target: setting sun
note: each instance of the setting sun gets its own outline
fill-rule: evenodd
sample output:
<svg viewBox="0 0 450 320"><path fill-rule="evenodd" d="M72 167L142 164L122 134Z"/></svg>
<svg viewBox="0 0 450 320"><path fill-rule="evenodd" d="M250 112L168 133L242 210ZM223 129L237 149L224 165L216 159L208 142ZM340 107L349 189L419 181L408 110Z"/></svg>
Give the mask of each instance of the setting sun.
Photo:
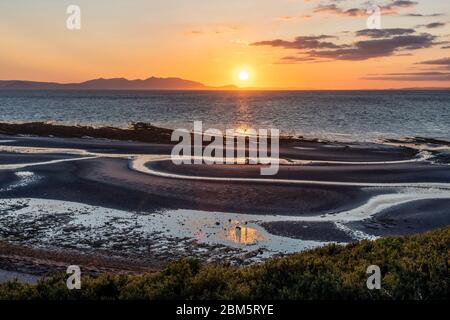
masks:
<svg viewBox="0 0 450 320"><path fill-rule="evenodd" d="M241 70L239 74L239 78L241 81L245 81L249 80L249 78L250 76L248 71L244 70L243 70L242 71Z"/></svg>

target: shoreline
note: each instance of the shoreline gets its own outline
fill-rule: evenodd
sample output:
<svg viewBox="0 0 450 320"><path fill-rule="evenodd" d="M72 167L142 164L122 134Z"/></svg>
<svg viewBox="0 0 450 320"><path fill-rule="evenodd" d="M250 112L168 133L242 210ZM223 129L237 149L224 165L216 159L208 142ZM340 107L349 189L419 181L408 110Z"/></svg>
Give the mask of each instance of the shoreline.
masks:
<svg viewBox="0 0 450 320"><path fill-rule="evenodd" d="M155 126L149 123L138 122L129 124L128 128L123 128L108 126L99 126L69 125L40 122L26 122L20 123L0 122L0 134L7 135L34 135L40 137L80 138L89 138L106 139L120 141L130 141L163 144L174 144L179 143L171 140L172 129ZM296 138L290 135L280 135L280 144L287 144L299 141L321 142L319 138L307 139L300 137ZM191 130L191 135L195 134Z"/></svg>
<svg viewBox="0 0 450 320"><path fill-rule="evenodd" d="M162 144L177 144L171 140L172 129L156 126L150 123L140 122L131 122L127 127L76 125L68 125L63 123L43 122L0 122L0 135L21 135L43 137L77 138L88 139L94 138L121 141L128 141ZM450 146L450 140L446 140L432 137L411 136L407 136L400 138L391 138L387 137L370 141L342 141L317 137L305 137L301 135L283 134L280 137L280 145L288 145L301 142L317 144L318 143L330 143L343 146L354 143L367 144L382 144L403 145L406 147L410 147L414 145L439 145Z"/></svg>
<svg viewBox="0 0 450 320"><path fill-rule="evenodd" d="M61 132L77 137L61 137L23 136L27 126L12 126L22 135L4 134L0 134L0 238L6 245L16 245L50 255L47 270L58 268L58 257L66 257L61 261L68 261L78 256L95 257L100 261L87 268L94 274L99 270L139 271L144 266L159 270L164 263L184 257L194 257L206 263L229 263L239 266L257 264L273 257L286 255L331 243L347 243L386 236L418 233L449 225L450 217L440 208L450 206L450 177L447 142L434 140L389 141L385 144L362 144L288 139L280 147L280 157L284 160L277 175L266 181L257 181L259 166L241 165L194 165L176 166L162 159L170 154L172 145L161 143L170 136L167 130L153 127L129 131L128 136L144 136L156 131L156 135L147 137L151 142L111 140L107 137L83 139L86 128L63 131L60 126L30 124L44 135ZM0 270L14 271L17 266L30 264L25 250L22 259L0 266ZM95 134L116 133L115 129L106 129ZM102 252L116 259L103 261ZM0 255L7 261L6 251L2 248ZM30 274L34 271L31 265L24 273ZM42 261L35 263L37 272ZM150 168L155 172L146 172L144 168ZM140 161L142 170L135 167ZM53 247L56 238L59 247Z"/></svg>

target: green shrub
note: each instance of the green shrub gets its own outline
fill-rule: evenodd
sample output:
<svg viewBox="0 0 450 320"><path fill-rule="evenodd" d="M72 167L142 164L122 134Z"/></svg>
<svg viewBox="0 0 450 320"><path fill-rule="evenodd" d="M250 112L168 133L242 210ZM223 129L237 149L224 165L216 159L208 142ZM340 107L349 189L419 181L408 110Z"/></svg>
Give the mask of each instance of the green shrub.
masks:
<svg viewBox="0 0 450 320"><path fill-rule="evenodd" d="M47 300L88 299L92 300L107 299L307 299L450 299L449 259L450 243L450 227L420 235L405 237L396 237L386 238L375 241L363 241L345 246L332 245L282 258L273 259L258 265L242 268L223 265L203 265L193 259L185 259L170 263L160 272L137 275L117 275L105 274L96 278L82 277L82 289L69 291L66 287L64 274L40 281L35 286L13 282L0 285L0 299L42 299ZM366 268L373 264L380 266L382 274L382 290L368 290L366 286Z"/></svg>

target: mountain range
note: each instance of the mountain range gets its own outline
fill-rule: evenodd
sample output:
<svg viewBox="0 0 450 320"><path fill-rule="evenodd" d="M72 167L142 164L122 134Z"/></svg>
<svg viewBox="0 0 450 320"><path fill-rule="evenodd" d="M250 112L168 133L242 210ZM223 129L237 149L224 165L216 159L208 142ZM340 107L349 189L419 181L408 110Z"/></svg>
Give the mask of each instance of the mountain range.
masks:
<svg viewBox="0 0 450 320"><path fill-rule="evenodd" d="M215 90L237 89L233 85L221 87L209 87L199 82L173 77L165 78L152 77L142 80L143 79L130 80L123 78L114 78L108 79L100 78L78 83L68 83L44 82L21 80L0 80L0 90Z"/></svg>
<svg viewBox="0 0 450 320"><path fill-rule="evenodd" d="M162 78L158 77L152 77L145 79L139 79L131 80L124 78L108 78L110 79L100 78L77 83L68 83L46 82L23 80L0 80L0 90L235 90L239 89L254 90L316 90L312 88L286 88L238 87L234 85L230 85L217 87L207 86L199 82L184 79L175 77ZM383 90L450 90L448 87L419 87L415 88L408 88L386 89Z"/></svg>

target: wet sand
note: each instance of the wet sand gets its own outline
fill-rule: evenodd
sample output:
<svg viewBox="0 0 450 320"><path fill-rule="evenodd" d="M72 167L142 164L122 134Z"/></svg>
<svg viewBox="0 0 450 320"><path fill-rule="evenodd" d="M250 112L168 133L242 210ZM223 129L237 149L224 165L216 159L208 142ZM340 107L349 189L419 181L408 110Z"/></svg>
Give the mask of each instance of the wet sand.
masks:
<svg viewBox="0 0 450 320"><path fill-rule="evenodd" d="M386 209L373 217L365 220L351 223L351 225L359 230L363 230L370 233L378 236L407 235L424 232L444 226L449 224L450 206L450 199L436 199L432 200L421 200L413 201Z"/></svg>
<svg viewBox="0 0 450 320"><path fill-rule="evenodd" d="M345 243L382 236L418 233L450 224L450 166L443 160L448 151L445 144L438 151L433 147L428 151L410 146L390 144L347 144L295 140L283 143L279 153L283 161L277 176L259 176L260 165L186 165L176 166L168 159L172 146L167 144L91 139L0 135L0 239L5 243L48 252L72 252L99 257L114 256L121 261L141 261L155 269L166 261L184 256L193 256L208 262L228 262L239 265L251 264L275 256L300 251L332 242ZM77 243L77 236L89 238L83 244ZM0 262L6 258L0 249ZM4 266L0 270L16 271Z"/></svg>

